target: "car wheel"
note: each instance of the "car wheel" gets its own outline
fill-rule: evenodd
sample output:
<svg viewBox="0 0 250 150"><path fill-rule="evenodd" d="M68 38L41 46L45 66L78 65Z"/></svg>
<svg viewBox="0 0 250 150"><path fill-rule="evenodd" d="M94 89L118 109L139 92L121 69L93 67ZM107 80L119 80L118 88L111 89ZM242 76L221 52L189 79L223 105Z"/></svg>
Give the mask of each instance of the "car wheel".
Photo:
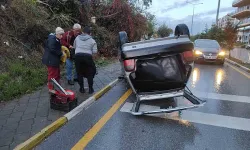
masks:
<svg viewBox="0 0 250 150"><path fill-rule="evenodd" d="M176 26L175 31L175 36L179 36L178 37L181 35L188 35L189 39L190 37L190 33L187 25L185 24L180 24Z"/></svg>

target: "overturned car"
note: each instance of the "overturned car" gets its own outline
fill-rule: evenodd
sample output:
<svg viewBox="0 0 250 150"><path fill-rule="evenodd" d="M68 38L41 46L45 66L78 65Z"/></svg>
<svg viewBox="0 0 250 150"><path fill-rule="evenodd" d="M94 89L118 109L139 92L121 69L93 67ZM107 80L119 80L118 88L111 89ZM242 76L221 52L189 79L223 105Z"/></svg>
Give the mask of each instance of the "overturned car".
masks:
<svg viewBox="0 0 250 150"><path fill-rule="evenodd" d="M192 71L194 62L193 53L194 45L190 40L190 36L188 27L184 24L176 25L175 32L175 36L173 37L161 38L150 40L134 42L129 43L127 35L125 31L119 32L119 40L120 46L119 53L119 57L122 68L122 76L131 88L136 96L136 100L133 105L131 112L134 115L139 115L157 113L169 113L197 107L201 106L206 102L200 99L193 95L186 85L188 81ZM190 106L182 106L171 108L164 108L159 110L145 111L139 111L140 105L142 101L147 101L160 100L165 101L170 98L174 98L177 97L184 97L193 104Z"/></svg>

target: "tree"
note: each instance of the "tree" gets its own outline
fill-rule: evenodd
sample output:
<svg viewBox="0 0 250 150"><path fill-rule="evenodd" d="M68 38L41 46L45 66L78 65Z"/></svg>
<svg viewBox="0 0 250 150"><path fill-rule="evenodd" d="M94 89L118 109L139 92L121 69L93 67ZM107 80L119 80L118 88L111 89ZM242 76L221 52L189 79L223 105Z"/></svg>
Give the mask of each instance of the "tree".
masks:
<svg viewBox="0 0 250 150"><path fill-rule="evenodd" d="M237 38L237 28L228 20L224 29L225 39L226 47L228 50L232 50L234 46L235 42L236 44Z"/></svg>
<svg viewBox="0 0 250 150"><path fill-rule="evenodd" d="M210 39L217 40L223 48L225 45L225 31L218 27L219 26L213 25L212 26L209 30L207 27L206 27L203 33L199 34L198 34L192 38L194 38L194 40L199 39Z"/></svg>
<svg viewBox="0 0 250 150"><path fill-rule="evenodd" d="M152 4L152 0L129 0L130 3L134 5L134 7L138 8L142 11L146 11L144 10L146 9Z"/></svg>
<svg viewBox="0 0 250 150"><path fill-rule="evenodd" d="M147 34L149 38L154 34L155 30L156 23L155 18L155 16L149 13L146 13L147 23Z"/></svg>
<svg viewBox="0 0 250 150"><path fill-rule="evenodd" d="M157 32L160 37L168 37L171 33L172 35L173 31L171 28L167 28L169 27L165 24L164 24L159 27Z"/></svg>
<svg viewBox="0 0 250 150"><path fill-rule="evenodd" d="M209 30L207 25L206 23L204 32L207 34Z"/></svg>
<svg viewBox="0 0 250 150"><path fill-rule="evenodd" d="M225 34L223 30L216 25L212 25L211 29L209 30L207 34L207 38L217 40L220 44L224 46L223 44L225 40Z"/></svg>
<svg viewBox="0 0 250 150"><path fill-rule="evenodd" d="M226 25L224 29L217 27L219 26L214 25L209 29L208 30L206 26L206 30L205 28L204 33L198 34L191 38L194 40L199 39L210 39L217 40L222 47L227 49L229 50L233 49L235 42L236 44L237 36L237 27L233 25L233 23L229 20L228 20Z"/></svg>

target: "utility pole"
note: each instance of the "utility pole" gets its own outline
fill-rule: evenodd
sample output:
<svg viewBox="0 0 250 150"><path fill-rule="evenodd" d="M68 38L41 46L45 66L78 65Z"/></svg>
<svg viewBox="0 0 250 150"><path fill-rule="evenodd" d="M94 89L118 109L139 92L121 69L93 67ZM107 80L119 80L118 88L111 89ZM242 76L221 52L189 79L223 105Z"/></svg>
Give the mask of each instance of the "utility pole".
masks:
<svg viewBox="0 0 250 150"><path fill-rule="evenodd" d="M218 0L218 6L217 10L216 23L217 27L218 25L218 21L219 15L220 5L220 1L222 0Z"/></svg>

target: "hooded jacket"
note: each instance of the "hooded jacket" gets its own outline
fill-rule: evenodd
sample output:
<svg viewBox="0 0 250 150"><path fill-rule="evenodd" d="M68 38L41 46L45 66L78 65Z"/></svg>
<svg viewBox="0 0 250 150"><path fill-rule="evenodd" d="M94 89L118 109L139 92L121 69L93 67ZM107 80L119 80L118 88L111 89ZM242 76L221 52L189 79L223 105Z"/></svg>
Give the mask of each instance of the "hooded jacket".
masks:
<svg viewBox="0 0 250 150"><path fill-rule="evenodd" d="M44 53L42 60L43 64L48 65L46 66L59 67L60 65L60 61L61 57L63 54L61 50L61 45L60 40L57 39L55 35L56 34L50 34L48 37L47 41L45 42Z"/></svg>
<svg viewBox="0 0 250 150"><path fill-rule="evenodd" d="M97 45L95 41L92 37L93 36L91 36L87 34L82 34L77 36L74 42L75 54L83 53L87 54L91 54L91 55L95 53L97 53Z"/></svg>

